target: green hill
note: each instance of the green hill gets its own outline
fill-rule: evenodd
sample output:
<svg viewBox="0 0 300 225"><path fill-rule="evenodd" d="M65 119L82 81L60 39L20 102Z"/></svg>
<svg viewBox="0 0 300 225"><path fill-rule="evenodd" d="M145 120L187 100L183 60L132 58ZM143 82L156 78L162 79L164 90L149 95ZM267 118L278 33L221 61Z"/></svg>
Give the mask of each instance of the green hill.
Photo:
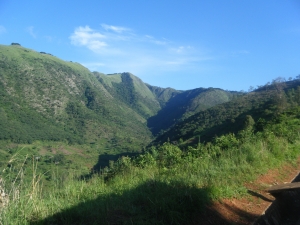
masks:
<svg viewBox="0 0 300 225"><path fill-rule="evenodd" d="M177 91L170 89L166 89L163 91L158 91L156 87L156 89L152 88L154 92L158 92L159 96L163 99L167 99L167 101L163 102L164 106L156 115L148 119L148 125L154 135L158 134L158 133L168 129L179 122L195 114L196 113L214 106L232 100L243 94L238 92L230 92L215 88L199 88L191 90L185 91Z"/></svg>
<svg viewBox="0 0 300 225"><path fill-rule="evenodd" d="M98 173L82 179L71 172L50 178L55 181L50 189L44 190L39 173L26 170L23 176L13 177L12 182L7 182L5 187L8 193L12 196L9 204L2 209L0 221L4 224L197 224L201 223L232 224L237 222L232 220L227 221L216 209L216 203L226 199L238 199L251 197L255 193L265 189L267 184L257 182L258 178L272 169L280 170L284 168L296 168L299 163L299 154L300 140L299 136L300 124L300 90L299 81L276 84L248 94L237 99L198 113L179 124L188 129L188 122L203 122L200 115L204 115L205 119L210 119L213 127L218 127L224 129L221 135L214 138L210 142L193 144L179 145L175 143L164 143L147 149L144 153L132 158L124 156ZM245 209L236 210L230 206L234 214L239 217L241 222L254 220L260 215L254 215ZM228 126L227 119L236 118L245 115L243 123L235 127ZM1 169L2 175L6 175L5 180L11 173L10 169ZM23 181L27 176L32 180L27 184ZM2 202L8 197L2 195ZM33 160L33 168L38 164ZM185 136L190 139L194 136ZM251 183L251 191L248 190Z"/></svg>
<svg viewBox="0 0 300 225"><path fill-rule="evenodd" d="M153 93L160 104L162 108L164 108L166 104L170 99L174 97L178 94L184 92L182 91L176 90L172 88L164 88L148 85L150 84L146 84L151 91Z"/></svg>
<svg viewBox="0 0 300 225"><path fill-rule="evenodd" d="M69 143L93 143L106 144L111 147L109 143L113 139L116 145L126 147L126 143L137 150L151 141L151 135L146 126L146 119L116 96L111 94L101 82L87 69L77 63L63 61L51 55L38 52L18 46L0 46L0 106L1 128L0 139L9 140L18 143L29 143L35 140L67 141Z"/></svg>
<svg viewBox="0 0 300 225"><path fill-rule="evenodd" d="M64 61L48 53L35 51L18 45L5 46L0 44L0 145L3 150L0 160L2 162L19 150L18 146L25 148L24 154L28 154L46 158L44 172L50 164L61 161L49 160L50 157L65 155L65 162L72 161L71 165L63 169L80 167L84 164L84 168L97 169L109 164L109 160L114 160L125 154L133 154L141 151L153 141L153 136L163 132L184 119L200 111L235 98L242 94L211 88L207 89L201 88L185 91L181 91L170 88L155 87L145 83L137 77L130 73L106 74L90 71L78 63Z"/></svg>
<svg viewBox="0 0 300 225"><path fill-rule="evenodd" d="M285 82L274 82L246 95L238 95L233 98L233 100L220 104L197 113L191 116L171 127L168 131L157 137L156 142L162 143L169 140L175 142L183 141L187 144L202 142L210 142L216 137L230 133L237 133L244 128L248 115L256 121L257 121L256 130L260 131L265 124L267 120L276 117L277 114L289 107L299 104L300 82L298 79L293 81Z"/></svg>
<svg viewBox="0 0 300 225"><path fill-rule="evenodd" d="M179 91L169 88L160 88L149 85L130 73L113 74L107 75L96 72L91 73L89 70L77 63L63 61L48 53L31 50L18 45L6 46L0 45L0 82L1 90L0 109L1 127L0 140L7 140L17 143L30 143L37 140L60 141L71 143L87 144L92 143L107 148L134 149L138 150L150 143L152 136L149 129L155 134L167 129L179 121L199 111L230 100L236 94L218 89L206 89L202 88L186 91Z"/></svg>
<svg viewBox="0 0 300 225"><path fill-rule="evenodd" d="M230 92L215 88L201 88L185 91L156 87L143 83L140 79L129 73L112 74L108 75L90 71L77 63L63 61L45 52L37 52L17 45L9 46L0 45L0 148L1 224L197 224L204 219L210 204L223 198L235 198L246 197L250 194L244 183L254 182L258 176L273 168L278 168L286 162L294 166L299 155L300 140L299 136L300 124L300 79L287 82L277 79L251 93ZM239 216L249 216L248 212L239 210ZM158 134L157 139L153 143L153 134Z"/></svg>
<svg viewBox="0 0 300 225"><path fill-rule="evenodd" d="M95 76L111 95L118 99L124 103L145 119L151 116L155 115L160 108L159 102L157 101L156 97L149 89L139 78L130 73L113 74L107 75L102 74L95 72Z"/></svg>

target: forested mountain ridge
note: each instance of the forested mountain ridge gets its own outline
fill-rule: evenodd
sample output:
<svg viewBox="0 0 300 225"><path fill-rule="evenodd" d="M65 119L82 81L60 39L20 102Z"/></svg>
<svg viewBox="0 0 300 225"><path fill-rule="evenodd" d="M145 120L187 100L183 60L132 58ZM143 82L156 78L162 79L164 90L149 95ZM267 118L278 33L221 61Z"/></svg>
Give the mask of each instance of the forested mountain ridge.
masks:
<svg viewBox="0 0 300 225"><path fill-rule="evenodd" d="M107 75L96 72L93 73L99 81L111 95L120 100L146 119L151 116L155 115L160 108L160 105L156 98L143 81L137 77L130 73L121 73L111 74Z"/></svg>
<svg viewBox="0 0 300 225"><path fill-rule="evenodd" d="M215 201L223 199L244 197L250 194L245 184L253 183L259 175L286 162L293 165L299 157L300 141L300 82L299 78L287 82L279 78L269 84L249 93L231 92L215 88L199 88L185 91L156 87L145 83L130 73L120 73L107 75L90 71L77 63L63 61L45 52L38 52L18 46L0 46L0 165L2 208L0 221L4 224L103 224L132 224L190 224L196 224L205 217L207 208ZM9 199L9 204L3 205L5 199ZM154 142L153 134L159 134Z"/></svg>
<svg viewBox="0 0 300 225"><path fill-rule="evenodd" d="M257 131L261 131L266 124L276 117L281 112L288 108L296 106L300 103L300 80L296 79L292 81L287 81L279 79L273 81L273 82L261 87L254 91L246 94L234 97L232 100L209 108L193 115L178 123L166 132L156 138L156 143L162 143L168 141L179 143L185 142L187 144L202 142L209 142L222 135L230 133L234 133L237 134L240 130L244 129L246 121L249 116L256 122L255 129Z"/></svg>
<svg viewBox="0 0 300 225"><path fill-rule="evenodd" d="M170 99L174 97L178 94L183 92L183 91L172 89L174 88L163 88L146 84L153 94L155 95L161 106L163 108Z"/></svg>
<svg viewBox="0 0 300 225"><path fill-rule="evenodd" d="M227 102L238 97L243 94L239 92L232 92L226 91L216 88L198 88L196 89L179 92L172 93L172 95L161 110L154 116L148 119L148 125L154 134L163 133L163 130L166 130L171 127L175 124L199 112L214 106L222 103Z"/></svg>
<svg viewBox="0 0 300 225"><path fill-rule="evenodd" d="M191 139L183 140L176 143L171 140L160 145L152 146L134 157L120 157L116 162L110 161L109 166L102 169L98 173L87 176L74 177L66 172L61 174L59 179L44 172L52 183L51 189L35 188L42 182L36 181L37 177L27 170L23 179L28 177L33 179L27 181L28 186L19 185L20 181L8 175L6 179L10 185L8 190L16 190L15 186L22 187L21 191L17 190L20 197L10 202L6 210L2 214L4 224L62 224L67 222L71 224L101 224L106 220L108 225L114 223L123 224L127 223L144 224L146 220L148 224L197 224L201 221L217 224L230 224L235 223L238 216L241 223L246 221L253 222L256 217L246 209L242 208L235 215L233 220L225 220L223 216L217 216L225 208L214 207L218 201L223 207L223 199L242 199L242 207L245 205L245 198L251 207L257 207L257 202L249 191L249 186L258 193L266 188L266 183L261 183L261 175L265 176L268 171L272 171L272 177L268 176L268 184L272 185L274 177L274 170L281 171L280 175L285 177L283 170L292 168L296 172L300 143L299 135L300 125L300 90L299 81L276 83L231 101L232 105L225 103L200 112L173 127L187 129L184 138L195 138L188 135L197 128L201 128L203 119L200 115L204 115L204 119L211 119L212 126L207 130L218 128L224 133L213 138L211 142L198 142L196 146L191 144ZM233 129L227 122L233 123L242 127L236 134L232 133ZM231 118L239 118L241 123L237 123L233 120L226 121ZM63 168L57 164L55 170ZM194 122L196 126L189 128ZM228 211L232 211L231 205Z"/></svg>
<svg viewBox="0 0 300 225"><path fill-rule="evenodd" d="M117 144L126 143L140 147L151 141L151 134L148 130L145 124L146 120L120 100L111 95L109 91L103 86L89 70L77 63L63 61L51 55L37 52L18 46L0 46L0 86L1 97L0 101L1 109L0 115L1 119L1 134L0 139L4 139L19 143L30 142L34 140L46 140L61 141L66 140L70 143L77 142L77 143L104 142L114 139Z"/></svg>
<svg viewBox="0 0 300 225"><path fill-rule="evenodd" d="M30 143L36 140L65 141L69 143L95 143L107 148L111 147L140 149L150 143L152 136L150 129L154 135L168 128L180 120L209 107L228 101L234 96L240 94L212 88L207 89L201 88L185 91L180 91L170 88L155 87L145 83L137 77L130 73L119 73L106 75L98 72L92 72L78 63L63 61L48 53L35 51L18 45L5 46L0 45L0 110L1 125L0 140L9 140L16 143Z"/></svg>

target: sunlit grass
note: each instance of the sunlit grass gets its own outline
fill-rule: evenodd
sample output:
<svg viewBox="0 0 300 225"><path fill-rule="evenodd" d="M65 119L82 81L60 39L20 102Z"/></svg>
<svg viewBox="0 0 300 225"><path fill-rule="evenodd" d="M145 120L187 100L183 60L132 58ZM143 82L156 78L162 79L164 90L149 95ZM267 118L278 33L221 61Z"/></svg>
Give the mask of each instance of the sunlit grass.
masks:
<svg viewBox="0 0 300 225"><path fill-rule="evenodd" d="M1 219L2 224L178 224L191 223L204 212L205 206L212 201L224 198L241 197L248 193L244 183L253 181L260 175L273 168L278 168L285 162L294 163L299 156L300 139L295 134L293 140L289 139L284 134L277 136L269 129L263 132L254 134L250 131L237 136L227 135L221 137L212 143L200 144L196 147L189 147L183 151L177 146L167 143L158 147L154 147L144 154L132 159L128 157L123 157L98 173L84 179L80 179L80 173L72 172L62 175L57 171L52 171L53 184L48 190L43 190L42 178L44 174L37 173L38 162L32 161L32 174L24 175L22 168L26 159L20 160L20 171L12 184L6 186L10 201L8 206L2 208ZM24 182L24 176L31 176L31 182ZM16 159L17 155L11 158Z"/></svg>

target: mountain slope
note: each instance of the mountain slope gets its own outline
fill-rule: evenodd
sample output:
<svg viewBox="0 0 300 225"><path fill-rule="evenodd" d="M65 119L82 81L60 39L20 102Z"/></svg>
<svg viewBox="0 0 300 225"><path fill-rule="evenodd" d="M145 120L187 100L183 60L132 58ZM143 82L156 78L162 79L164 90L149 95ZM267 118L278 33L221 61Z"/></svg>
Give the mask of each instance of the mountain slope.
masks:
<svg viewBox="0 0 300 225"><path fill-rule="evenodd" d="M230 92L219 89L209 88L198 88L193 90L181 91L170 88L155 87L145 83L137 77L130 73L123 73L106 75L98 72L91 72L80 64L61 60L50 54L43 52L38 52L16 45L8 46L0 45L0 111L1 125L0 139L21 143L31 142L35 140L41 140L64 141L68 143L93 144L102 148L111 149L140 149L150 143L153 134L161 133L182 120L189 117L198 112L235 98L242 93Z"/></svg>
<svg viewBox="0 0 300 225"><path fill-rule="evenodd" d="M151 91L156 97L156 98L160 104L162 108L163 108L170 99L174 97L178 94L183 92L185 91L174 90L176 89L170 88L164 88L148 85L150 84L146 84Z"/></svg>
<svg viewBox="0 0 300 225"><path fill-rule="evenodd" d="M200 111L221 103L226 102L242 94L238 92L230 92L219 89L211 88L207 89L205 88L201 88L185 91L181 91L170 88L162 88L143 83L139 78L129 73L114 74L106 75L94 71L94 75L110 94L116 98L119 99L146 119L148 119L147 124L154 135L156 135L160 132L162 132L183 119L188 117Z"/></svg>
<svg viewBox="0 0 300 225"><path fill-rule="evenodd" d="M93 72L95 76L111 95L120 100L139 114L146 119L151 116L155 115L160 108L160 105L156 98L157 97L153 94L142 80L130 73L126 73L105 75L97 72Z"/></svg>
<svg viewBox="0 0 300 225"><path fill-rule="evenodd" d="M145 119L109 92L96 78L90 71L79 64L70 62L63 61L51 55L37 52L18 46L0 46L0 89L1 97L0 101L1 111L1 126L2 130L0 138L11 140L15 142L30 142L33 140L66 140L70 142L86 143L93 142L106 142L112 138L117 139L118 145L127 144L141 146L148 143L151 138L151 134L148 130L145 123Z"/></svg>
<svg viewBox="0 0 300 225"><path fill-rule="evenodd" d="M265 86L257 90L246 95L237 97L231 101L220 104L197 113L180 122L163 134L157 137L156 142L165 142L168 140L178 142L180 139L188 143L192 142L197 143L199 140L204 141L211 141L217 136L229 133L236 133L244 128L248 115L256 121L256 130L258 131L262 129L266 120L271 120L269 119L275 116L289 106L300 104L300 80L293 80L295 81L283 82L275 82L271 85Z"/></svg>
<svg viewBox="0 0 300 225"><path fill-rule="evenodd" d="M192 115L196 113L209 108L216 105L229 101L242 94L238 92L233 92L225 91L220 89L212 88L198 88L196 89L179 92L173 92L170 94L168 94L169 98L164 107L154 116L148 119L148 125L154 135L158 134L161 130L165 130L169 128L175 124Z"/></svg>

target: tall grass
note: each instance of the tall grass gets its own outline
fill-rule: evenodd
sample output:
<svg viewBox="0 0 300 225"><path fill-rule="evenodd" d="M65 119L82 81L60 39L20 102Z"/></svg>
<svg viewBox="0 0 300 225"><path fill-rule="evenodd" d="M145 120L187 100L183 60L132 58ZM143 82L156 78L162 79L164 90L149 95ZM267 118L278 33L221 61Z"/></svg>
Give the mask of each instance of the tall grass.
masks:
<svg viewBox="0 0 300 225"><path fill-rule="evenodd" d="M212 143L202 144L182 150L177 146L168 143L152 149L134 159L123 157L105 169L85 180L79 178L78 174L71 173L62 179L53 175L55 181L51 189L43 190L42 178L43 174L37 174L38 163L32 160L32 178L30 183L21 183L24 176L21 168L14 182L7 186L10 199L9 204L1 209L1 224L8 224L192 224L204 211L206 205L213 201L221 198L240 197L246 194L245 182L253 181L257 176L264 173L269 169L277 167L286 162L294 163L299 155L300 140L298 135L286 136L290 133L275 134L271 129L267 129L263 132L254 134L250 131L244 131L236 137L231 134L219 137Z"/></svg>

